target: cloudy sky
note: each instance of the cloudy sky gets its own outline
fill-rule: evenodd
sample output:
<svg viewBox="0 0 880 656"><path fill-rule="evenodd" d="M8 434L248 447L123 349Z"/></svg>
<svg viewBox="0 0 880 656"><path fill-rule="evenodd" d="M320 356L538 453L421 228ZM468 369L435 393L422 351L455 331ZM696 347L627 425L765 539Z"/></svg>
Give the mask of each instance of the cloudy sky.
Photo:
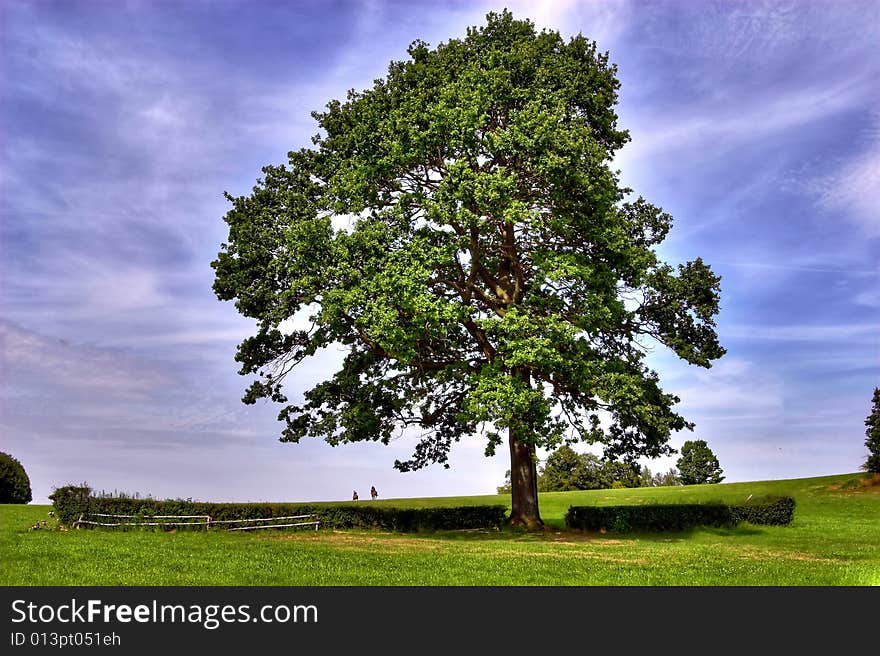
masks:
<svg viewBox="0 0 880 656"><path fill-rule="evenodd" d="M216 500L342 500L375 484L383 497L493 493L509 465L504 455L486 460L479 439L464 439L451 459L452 468L400 474L391 465L414 446L406 439L383 445L279 444L276 406L239 403L246 381L236 374L235 347L253 325L213 296L211 262L225 238L223 191L246 195L265 164L284 162L286 151L307 145L317 128L308 113L353 88L366 88L417 38L436 46L506 5L473 2L33 1L5 0L0 8L0 446L21 460L31 477L35 501L44 503L53 486L83 481L101 489ZM661 253L672 263L702 256L723 278L719 333L729 353L711 370L687 368L660 350L651 356L667 390L681 396L681 412L696 422L696 432L674 435L673 446L695 437L709 441L731 481L808 476L856 471L864 459L864 423L873 387L880 384L880 57L880 2L669 2L507 2L516 16L569 35L583 33L612 54L622 84L619 115L633 137L616 162L625 183L675 216L676 224ZM328 373L329 361L305 365L295 387L305 390ZM654 470L666 469L672 459L646 463Z"/></svg>

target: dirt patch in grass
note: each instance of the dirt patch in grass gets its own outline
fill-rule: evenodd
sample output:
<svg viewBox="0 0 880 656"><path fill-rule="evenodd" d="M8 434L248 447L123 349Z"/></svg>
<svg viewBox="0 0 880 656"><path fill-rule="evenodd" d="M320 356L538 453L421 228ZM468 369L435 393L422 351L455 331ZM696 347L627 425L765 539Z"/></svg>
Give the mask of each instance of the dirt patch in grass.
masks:
<svg viewBox="0 0 880 656"><path fill-rule="evenodd" d="M617 546L625 544L624 540L605 538L599 535L593 534L569 532L558 532L546 536L547 540L555 544L576 545L590 544L592 546Z"/></svg>
<svg viewBox="0 0 880 656"><path fill-rule="evenodd" d="M302 534L291 534L280 536L272 536L276 539L289 540L301 540L305 539L333 545L352 546L363 546L374 547L382 544L382 548L397 547L439 548L439 542L428 537L415 537L392 533L372 535L345 531L325 531L320 533Z"/></svg>
<svg viewBox="0 0 880 656"><path fill-rule="evenodd" d="M861 486L871 488L876 488L880 489L880 473L875 473L871 475L864 478L860 481Z"/></svg>
<svg viewBox="0 0 880 656"><path fill-rule="evenodd" d="M861 477L849 479L841 483L830 485L821 489L824 491L830 492L839 497L855 494L861 494L880 495L880 474L874 474Z"/></svg>
<svg viewBox="0 0 880 656"><path fill-rule="evenodd" d="M630 557L584 548L582 544L576 544L573 549L557 550L547 550L529 551L527 555L531 559L564 560L590 560L605 563L646 566L650 565L652 561L642 558ZM505 548L501 549L492 549L491 554L500 558L516 559L523 557L523 552L515 549Z"/></svg>
<svg viewBox="0 0 880 656"><path fill-rule="evenodd" d="M515 557L524 554L521 550L500 545L497 540L459 542L452 541L431 535L410 535L390 533L372 534L340 530L267 536L274 540L316 542L344 550L360 550L402 552L422 551L427 552L446 552L467 544L469 550L474 548L494 555ZM530 534L530 543L537 547L528 551L529 557L552 559L578 558L618 564L649 565L649 561L638 558L625 557L615 553L618 549L630 545L627 541L603 538L599 536L562 532ZM515 534L511 539L516 542L521 542ZM556 550L557 546L565 548Z"/></svg>
<svg viewBox="0 0 880 656"><path fill-rule="evenodd" d="M755 561L784 561L817 562L832 564L839 564L845 562L841 559L825 557L803 552L767 549L763 549L751 547L742 546L725 549L730 553L735 555L743 559Z"/></svg>

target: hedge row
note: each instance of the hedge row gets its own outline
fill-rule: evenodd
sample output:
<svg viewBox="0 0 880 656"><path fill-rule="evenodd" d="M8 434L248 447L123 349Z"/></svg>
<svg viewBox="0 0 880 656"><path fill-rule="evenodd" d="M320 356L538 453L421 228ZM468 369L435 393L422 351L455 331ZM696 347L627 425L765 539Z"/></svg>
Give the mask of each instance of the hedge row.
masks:
<svg viewBox="0 0 880 656"><path fill-rule="evenodd" d="M736 505L730 506L732 515L736 521L767 525L788 525L793 520L795 505L794 499L790 497L777 497L779 498L761 499Z"/></svg>
<svg viewBox="0 0 880 656"><path fill-rule="evenodd" d="M793 519L795 501L789 497L758 499L741 504L730 505L719 503L628 506L571 506L565 516L566 527L592 531L606 530L618 532L639 531L677 531L688 530L699 526L726 527L735 526L738 522L745 521L755 524L776 525L788 525Z"/></svg>
<svg viewBox="0 0 880 656"><path fill-rule="evenodd" d="M373 505L369 503L319 506L306 504L274 503L212 503L181 500L165 500L93 497L88 488L70 486L56 490L51 496L58 518L65 523L75 522L82 513L95 513L133 515L144 518L155 515L208 515L214 520L253 519L308 514L317 514L323 528L376 528L404 532L413 532L423 530L451 530L481 528L497 528L506 522L506 506L473 506L438 508L400 508Z"/></svg>
<svg viewBox="0 0 880 656"><path fill-rule="evenodd" d="M57 488L49 495L49 499L52 500L55 511L57 517L62 523L69 524L76 520L81 513L87 512L89 505L91 490L88 486L79 486L70 485Z"/></svg>

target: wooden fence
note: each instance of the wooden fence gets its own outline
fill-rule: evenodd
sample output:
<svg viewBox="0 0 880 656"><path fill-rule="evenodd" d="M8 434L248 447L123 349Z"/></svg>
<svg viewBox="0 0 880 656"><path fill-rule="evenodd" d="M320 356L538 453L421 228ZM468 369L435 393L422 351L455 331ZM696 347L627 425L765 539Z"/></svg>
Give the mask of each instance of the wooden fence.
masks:
<svg viewBox="0 0 880 656"><path fill-rule="evenodd" d="M311 526L317 531L321 522L316 514L262 518L223 520L214 520L210 515L154 515L150 516L130 515L120 515L97 513L83 513L74 524L75 529L85 525L108 527L139 526L205 526L206 530L216 527L224 527L228 531L242 531L273 528L289 528ZM137 520L135 521L96 521L88 518L94 518L124 520ZM192 520L190 521L147 521L149 520ZM293 522L289 520L303 520Z"/></svg>

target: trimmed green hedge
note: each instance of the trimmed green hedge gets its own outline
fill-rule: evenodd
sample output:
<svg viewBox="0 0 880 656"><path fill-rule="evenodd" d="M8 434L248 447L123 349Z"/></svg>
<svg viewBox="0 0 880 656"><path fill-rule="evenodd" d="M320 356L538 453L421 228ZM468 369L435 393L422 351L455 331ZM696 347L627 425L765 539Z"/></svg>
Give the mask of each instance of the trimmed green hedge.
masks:
<svg viewBox="0 0 880 656"><path fill-rule="evenodd" d="M592 531L606 530L618 532L639 531L679 531L686 530L699 526L731 526L735 524L728 507L722 504L675 504L677 505L615 506L571 506L565 516L566 527Z"/></svg>
<svg viewBox="0 0 880 656"><path fill-rule="evenodd" d="M755 499L739 504L730 506L732 515L736 521L764 525L789 525L793 519L795 506L795 500L790 497L778 497L776 498L767 498Z"/></svg>
<svg viewBox="0 0 880 656"><path fill-rule="evenodd" d="M91 492L91 488L83 484L84 485L69 485L55 489L48 497L53 503L57 517L62 523L69 524L76 520L83 513L88 511Z"/></svg>
<svg viewBox="0 0 880 656"><path fill-rule="evenodd" d="M497 528L506 522L506 506L471 506L440 508L400 508L372 505L371 502L321 506L305 504L273 503L212 503L181 500L165 500L93 497L83 492L89 488L69 486L56 490L51 497L59 520L68 524L76 521L82 513L97 513L131 515L145 518L156 515L208 515L214 520L251 519L308 514L317 514L323 528L376 528L402 532L414 532L422 530L451 530L485 528ZM203 530L205 526L193 526L190 530Z"/></svg>
<svg viewBox="0 0 880 656"><path fill-rule="evenodd" d="M593 531L606 530L618 532L639 531L684 531L700 526L731 527L742 521L758 524L775 525L788 525L793 519L795 503L789 496L765 499L756 499L742 504L730 505L721 503L613 506L571 506L566 514L565 523L570 528Z"/></svg>

